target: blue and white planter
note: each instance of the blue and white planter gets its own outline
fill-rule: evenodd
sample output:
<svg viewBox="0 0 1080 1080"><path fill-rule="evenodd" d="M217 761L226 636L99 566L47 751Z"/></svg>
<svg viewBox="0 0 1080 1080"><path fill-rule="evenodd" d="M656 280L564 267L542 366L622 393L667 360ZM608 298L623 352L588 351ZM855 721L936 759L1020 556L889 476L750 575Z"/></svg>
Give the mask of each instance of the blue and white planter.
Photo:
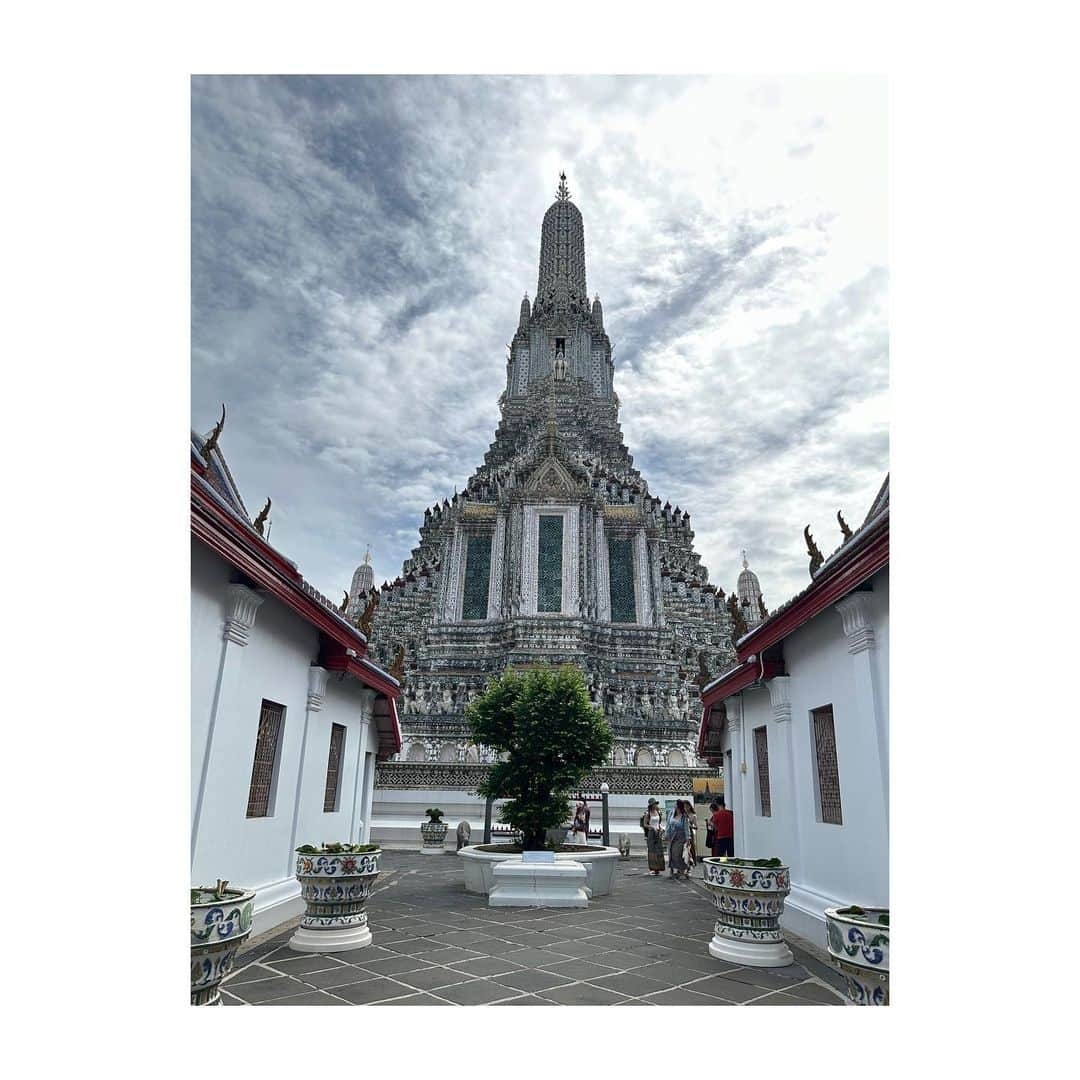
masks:
<svg viewBox="0 0 1080 1080"><path fill-rule="evenodd" d="M827 947L833 964L845 978L850 1002L856 1005L889 1005L889 908L829 909L825 911L827 930Z"/></svg>
<svg viewBox="0 0 1080 1080"><path fill-rule="evenodd" d="M289 948L295 951L311 953L330 953L365 947L371 944L372 936L367 924L366 904L378 875L381 850L377 848L371 852L297 854L297 877L301 884L306 910L300 925L289 942Z"/></svg>
<svg viewBox="0 0 1080 1080"><path fill-rule="evenodd" d="M445 853L445 838L449 827L443 820L430 820L422 823L420 827L422 842L421 853L429 855L440 855Z"/></svg>
<svg viewBox="0 0 1080 1080"><path fill-rule="evenodd" d="M752 865L752 861L720 857L703 858L703 883L710 891L719 914L714 927L714 936L709 946L710 955L729 962L758 967L781 967L793 964L794 956L784 939L780 923L785 899L790 891L790 874L787 866L762 867Z"/></svg>
<svg viewBox="0 0 1080 1080"><path fill-rule="evenodd" d="M255 892L236 888L229 889L227 881L219 881L216 887L196 887L191 890L191 1005L220 1005L220 983L231 972L237 952L251 934Z"/></svg>

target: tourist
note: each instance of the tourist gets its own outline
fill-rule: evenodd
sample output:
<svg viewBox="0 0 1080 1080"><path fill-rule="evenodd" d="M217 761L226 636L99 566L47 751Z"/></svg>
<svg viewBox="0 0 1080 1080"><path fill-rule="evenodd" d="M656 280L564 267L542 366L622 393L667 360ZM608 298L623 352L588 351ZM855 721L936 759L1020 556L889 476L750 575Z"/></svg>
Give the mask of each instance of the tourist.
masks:
<svg viewBox="0 0 1080 1080"><path fill-rule="evenodd" d="M649 870L656 877L663 872L665 865L663 842L663 820L660 813L658 800L653 798L649 800L647 809L641 819L640 823L645 835L647 849Z"/></svg>
<svg viewBox="0 0 1080 1080"><path fill-rule="evenodd" d="M714 833L713 816L719 808L719 803L715 798L710 802L709 809L709 815L706 824L706 848L711 856L714 852Z"/></svg>
<svg viewBox="0 0 1080 1080"><path fill-rule="evenodd" d="M733 838L734 834L734 816L732 811L726 809L724 796L719 796L715 801L716 808L712 815L713 846L712 850L714 857L727 856L734 856Z"/></svg>
<svg viewBox="0 0 1080 1080"><path fill-rule="evenodd" d="M688 824L683 807L683 800L676 800L675 808L669 815L667 831L667 839L669 847L669 869L671 879L688 878L689 874L685 857L685 853L688 837Z"/></svg>
<svg viewBox="0 0 1080 1080"><path fill-rule="evenodd" d="M698 824L696 814L691 800L683 800L684 813L687 824L687 831L688 835L686 849L686 860L688 871L696 865L697 858L696 839Z"/></svg>
<svg viewBox="0 0 1080 1080"><path fill-rule="evenodd" d="M587 845L590 814L587 802L580 792L574 810L572 830L572 843L576 844Z"/></svg>

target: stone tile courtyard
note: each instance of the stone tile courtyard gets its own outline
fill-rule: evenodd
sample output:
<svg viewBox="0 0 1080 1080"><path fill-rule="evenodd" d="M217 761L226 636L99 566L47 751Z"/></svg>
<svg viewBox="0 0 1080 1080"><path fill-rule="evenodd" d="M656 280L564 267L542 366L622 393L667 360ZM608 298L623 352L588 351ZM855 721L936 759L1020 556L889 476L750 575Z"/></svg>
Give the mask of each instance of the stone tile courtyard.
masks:
<svg viewBox="0 0 1080 1080"><path fill-rule="evenodd" d="M613 895L594 900L586 910L488 908L485 897L465 893L463 871L456 857L384 851L380 879L368 906L373 945L350 952L321 956L291 952L286 945L295 922L239 955L235 972L223 983L222 1003L236 1005L843 1005L842 981L827 966L792 942L797 962L784 969L747 968L719 961L707 954L716 910L699 879L685 882L650 877L643 857L619 863Z"/></svg>

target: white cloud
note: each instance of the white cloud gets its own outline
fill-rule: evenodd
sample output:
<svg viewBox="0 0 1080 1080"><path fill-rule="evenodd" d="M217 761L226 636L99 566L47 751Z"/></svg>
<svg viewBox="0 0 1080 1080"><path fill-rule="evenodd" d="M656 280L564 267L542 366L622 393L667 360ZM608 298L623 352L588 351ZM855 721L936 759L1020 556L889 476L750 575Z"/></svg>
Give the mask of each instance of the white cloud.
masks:
<svg viewBox="0 0 1080 1080"><path fill-rule="evenodd" d="M523 290L534 291L540 222L562 167L585 220L589 287L603 296L627 443L655 494L690 509L701 554L717 584L731 589L744 545L773 605L807 583L801 533L808 519L827 553L838 507L852 524L861 519L887 467L886 101L883 81L863 78L329 78L197 78L193 83L193 424L208 429L221 399L231 404L224 447L249 503L273 494L273 537L319 588L334 596L370 541L378 577L394 577L413 544L425 508L463 486L493 438L505 356Z"/></svg>

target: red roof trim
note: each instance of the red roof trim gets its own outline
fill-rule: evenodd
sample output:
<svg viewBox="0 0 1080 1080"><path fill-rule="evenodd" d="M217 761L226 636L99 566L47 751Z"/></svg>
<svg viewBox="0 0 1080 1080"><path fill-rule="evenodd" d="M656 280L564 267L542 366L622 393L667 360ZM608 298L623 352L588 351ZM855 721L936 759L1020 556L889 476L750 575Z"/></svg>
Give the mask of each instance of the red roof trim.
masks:
<svg viewBox="0 0 1080 1080"><path fill-rule="evenodd" d="M333 643L326 641L320 659L321 666L332 672L345 672L379 694L375 704L374 715L379 736L379 758L383 759L401 751L402 739L396 709L395 699L400 696L401 690L396 680L368 661L351 656Z"/></svg>
<svg viewBox="0 0 1080 1080"><path fill-rule="evenodd" d="M366 639L357 631L352 631L304 591L301 586L302 579L297 569L256 535L250 535L231 515L200 489L200 485L193 479L191 531L193 535L221 557L254 581L257 585L282 602L333 641L362 655L367 651Z"/></svg>
<svg viewBox="0 0 1080 1080"><path fill-rule="evenodd" d="M728 673L703 694L701 699L703 706L710 707L720 701L741 691L760 679L766 680L784 674L783 664L773 661L766 661L763 668L757 659L734 669Z"/></svg>
<svg viewBox="0 0 1080 1080"><path fill-rule="evenodd" d="M856 588L889 562L889 524L887 516L882 526L878 526L873 535L850 558L839 561L831 573L814 581L804 594L777 615L763 623L740 641L737 648L738 658L742 661L761 652L785 638L818 614Z"/></svg>

